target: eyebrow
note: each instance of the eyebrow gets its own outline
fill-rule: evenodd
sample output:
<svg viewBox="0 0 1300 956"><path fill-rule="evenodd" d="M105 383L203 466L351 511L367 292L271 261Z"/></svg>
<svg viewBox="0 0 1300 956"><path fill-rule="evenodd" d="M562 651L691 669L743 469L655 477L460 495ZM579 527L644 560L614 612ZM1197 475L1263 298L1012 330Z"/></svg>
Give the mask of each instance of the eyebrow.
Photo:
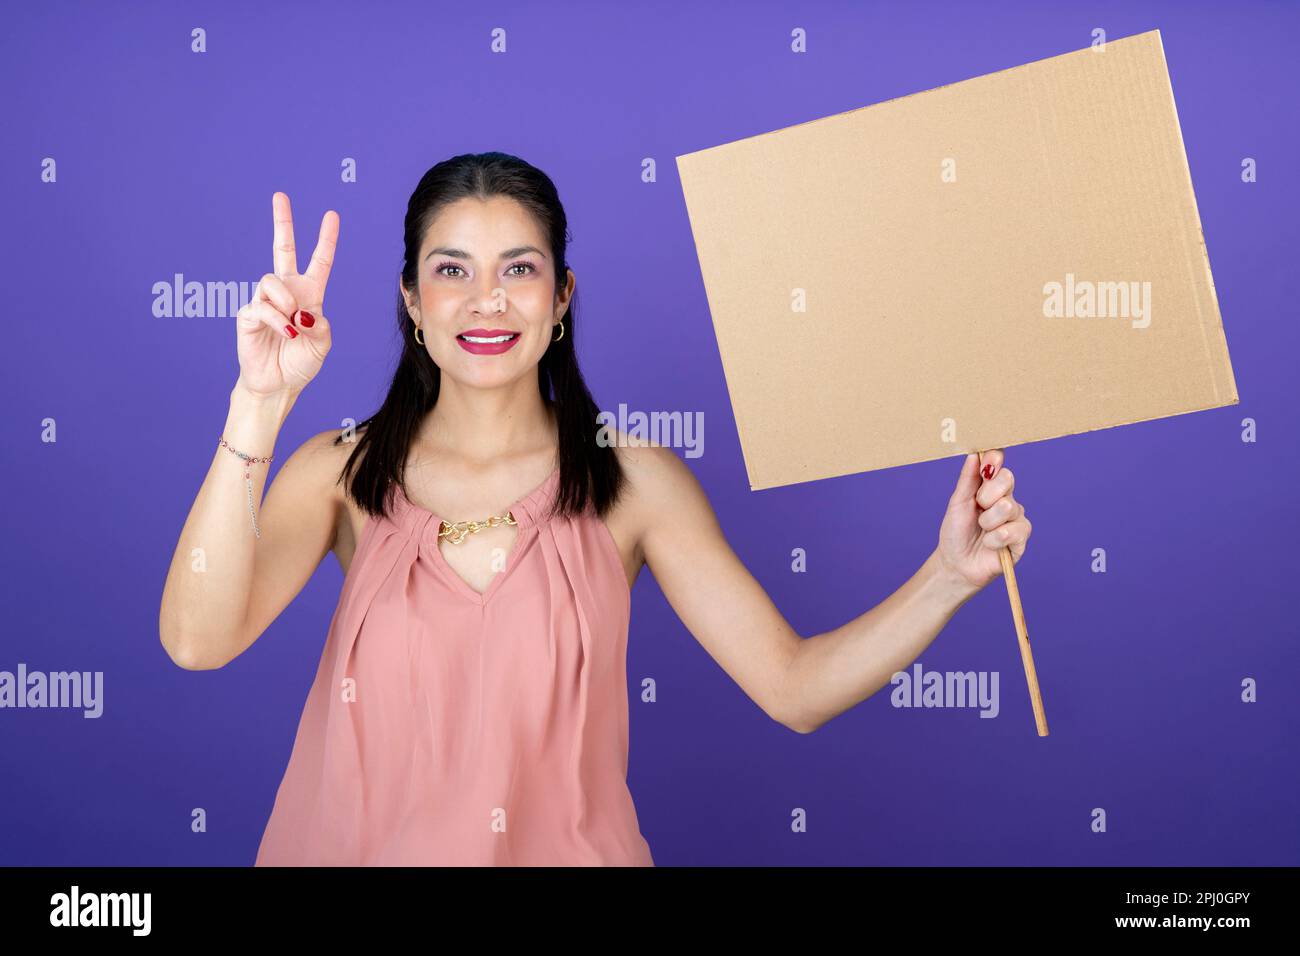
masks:
<svg viewBox="0 0 1300 956"><path fill-rule="evenodd" d="M436 254L471 260L475 258L464 250L450 247L435 247L426 255L425 260ZM512 248L501 253L499 258L504 259L516 257L528 253L535 253L545 258L541 250L533 246L526 245Z"/></svg>

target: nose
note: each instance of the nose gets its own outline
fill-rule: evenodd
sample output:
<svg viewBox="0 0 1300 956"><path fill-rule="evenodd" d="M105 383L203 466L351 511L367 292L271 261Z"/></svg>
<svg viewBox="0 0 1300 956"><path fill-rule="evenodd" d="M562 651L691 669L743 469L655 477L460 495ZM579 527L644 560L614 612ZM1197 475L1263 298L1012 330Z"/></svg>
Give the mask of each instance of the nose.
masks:
<svg viewBox="0 0 1300 956"><path fill-rule="evenodd" d="M475 314L500 314L507 310L508 304L504 288L495 281L495 277L489 275L485 277L473 288L469 303L470 311Z"/></svg>

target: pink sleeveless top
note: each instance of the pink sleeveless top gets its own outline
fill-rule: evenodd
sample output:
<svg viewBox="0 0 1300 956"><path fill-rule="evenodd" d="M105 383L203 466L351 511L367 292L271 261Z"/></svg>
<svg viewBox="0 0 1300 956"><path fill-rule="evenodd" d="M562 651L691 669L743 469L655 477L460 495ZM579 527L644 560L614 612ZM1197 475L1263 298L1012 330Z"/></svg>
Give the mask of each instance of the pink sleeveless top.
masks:
<svg viewBox="0 0 1300 956"><path fill-rule="evenodd" d="M505 564L480 595L453 570L438 547L440 517L414 504L394 485L390 517L372 516L361 534L297 730L295 743L258 851L255 866L654 865L627 787L628 715L626 656L631 597L620 556L609 530L591 508L577 520L549 516L560 480L558 467L543 484L512 506L518 532Z"/></svg>

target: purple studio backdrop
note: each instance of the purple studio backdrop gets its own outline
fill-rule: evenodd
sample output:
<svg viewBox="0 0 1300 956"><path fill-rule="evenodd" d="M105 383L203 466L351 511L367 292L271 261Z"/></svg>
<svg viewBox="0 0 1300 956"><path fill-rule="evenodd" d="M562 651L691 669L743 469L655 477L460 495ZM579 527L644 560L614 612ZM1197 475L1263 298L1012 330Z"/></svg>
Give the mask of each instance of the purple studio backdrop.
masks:
<svg viewBox="0 0 1300 956"><path fill-rule="evenodd" d="M891 686L807 736L771 721L710 658L674 615L647 569L634 587L628 665L631 748L629 785L656 864L1109 865L1298 864L1294 587L1297 520L1294 366L1300 334L1289 284L1297 241L1296 41L1300 20L1295 4L965 4L741 4L385 4L48 4L10 13L4 40L4 259L11 275L2 453L15 550L3 575L7 621L0 670L103 672L102 709L0 709L0 864L29 865L252 864L343 581L333 554L266 634L225 669L190 673L172 663L158 641L160 593L178 534L214 453L237 371L232 315L156 316L155 283L255 282L271 268L271 193L284 189L293 200L302 269L326 208L341 213L340 247L326 298L334 350L280 433L271 474L308 435L369 416L385 391L396 352L394 302L405 200L426 168L455 153L500 150L524 157L554 178L569 215L580 302L579 358L600 407L703 414L705 454L689 459L735 549L801 636L827 631L864 612L901 584L930 552L961 458L750 492L674 161L676 155L1089 46L1094 28L1113 38L1161 29L1240 396L1241 405L1011 448L1006 456L1036 529L1018 575L1052 734L1036 737L1005 589L997 581L964 607L920 659L925 670L999 672L1001 709L892 707ZM807 31L807 53L791 52L793 29ZM493 30L507 31L508 53L492 53ZM642 679L655 679L657 700L641 701ZM806 550L807 572L792 571L793 549Z"/></svg>

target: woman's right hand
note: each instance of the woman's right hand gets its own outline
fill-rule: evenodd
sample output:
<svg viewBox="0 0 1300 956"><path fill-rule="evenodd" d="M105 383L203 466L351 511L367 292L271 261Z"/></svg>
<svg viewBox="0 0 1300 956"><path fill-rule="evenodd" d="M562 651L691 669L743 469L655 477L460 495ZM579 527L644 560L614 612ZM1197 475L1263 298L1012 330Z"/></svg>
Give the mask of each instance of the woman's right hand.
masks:
<svg viewBox="0 0 1300 956"><path fill-rule="evenodd" d="M318 241L306 274L298 274L290 203L286 193L273 193L274 242L273 247L274 272L262 276L252 300L237 312L237 349L240 371L238 384L252 395L262 398L299 393L319 371L331 345L330 325L323 313L323 297L335 254L339 227L339 214L329 209L322 219Z"/></svg>

